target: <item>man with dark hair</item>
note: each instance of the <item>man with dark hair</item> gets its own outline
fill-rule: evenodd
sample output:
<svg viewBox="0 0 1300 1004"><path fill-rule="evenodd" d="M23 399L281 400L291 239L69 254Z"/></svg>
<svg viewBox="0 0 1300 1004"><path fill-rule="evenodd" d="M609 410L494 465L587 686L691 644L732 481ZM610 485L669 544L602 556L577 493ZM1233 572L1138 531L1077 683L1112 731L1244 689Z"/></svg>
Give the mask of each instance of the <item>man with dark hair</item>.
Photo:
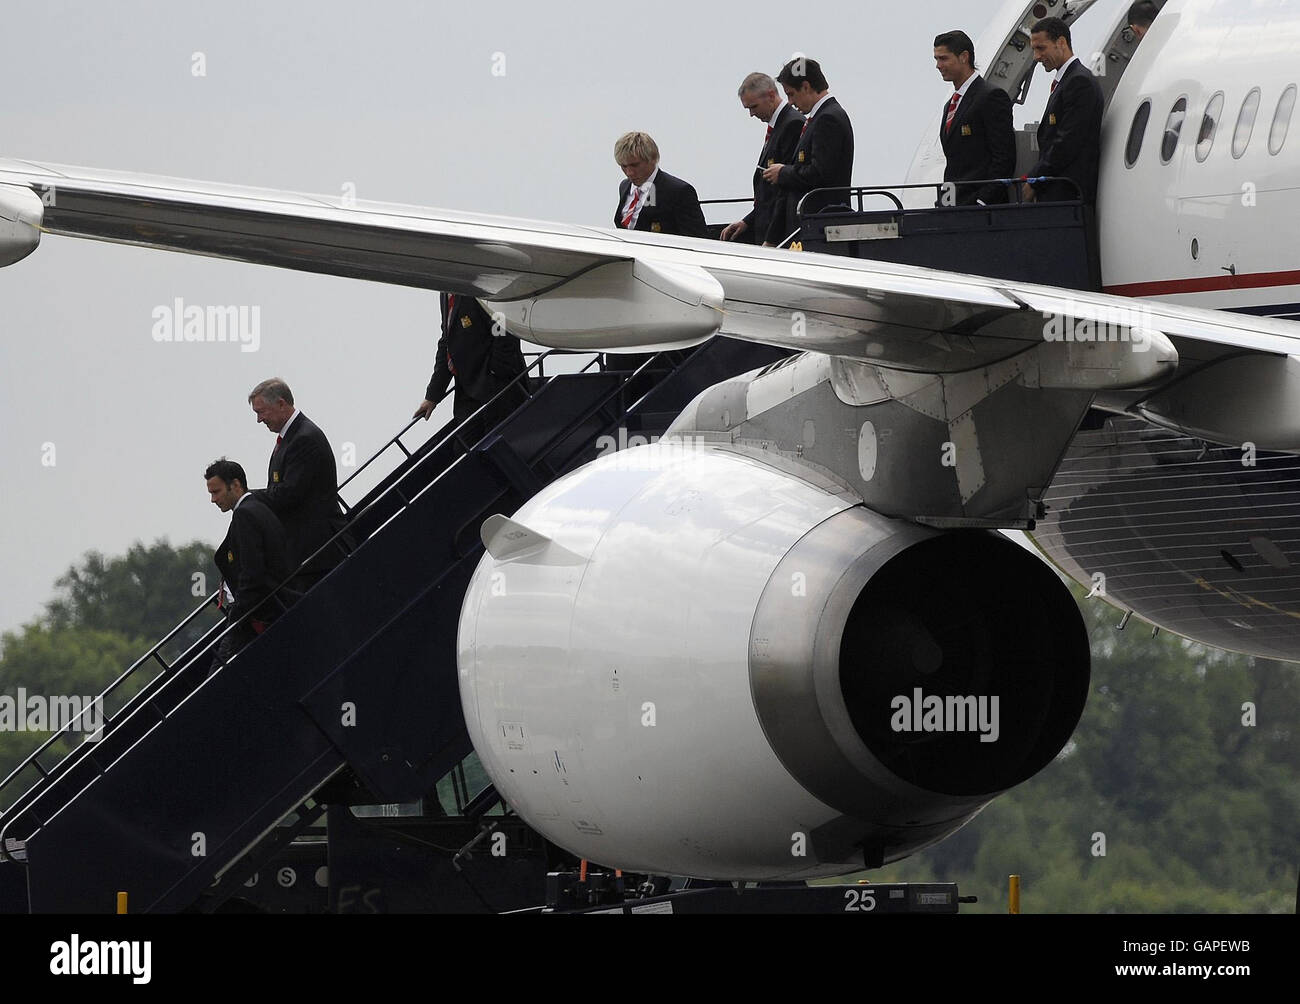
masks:
<svg viewBox="0 0 1300 1004"><path fill-rule="evenodd" d="M440 297L441 333L437 344L435 366L423 400L413 416L427 419L446 394L454 376L453 420L458 424L465 421L498 396L526 367L519 340L505 331L503 322L495 322L473 296L443 293ZM509 414L523 399L526 390L516 383L516 388L507 393L490 409L462 430L459 441L466 446L472 445Z"/></svg>
<svg viewBox="0 0 1300 1004"><path fill-rule="evenodd" d="M1031 45L1035 59L1049 72L1054 72L1050 96L1038 129L1039 160L1029 172L1032 177L1059 177L1071 179L1079 189L1064 181L1024 184L1023 195L1026 201L1070 201L1080 197L1086 206L1095 205L1098 182L1101 126L1104 103L1101 87L1094 76L1073 53L1069 29L1061 19L1052 17L1039 21L1031 29Z"/></svg>
<svg viewBox="0 0 1300 1004"><path fill-rule="evenodd" d="M793 160L802 129L803 115L778 92L776 82L768 74L756 72L747 75L737 92L742 105L750 115L766 124L766 134L753 177L754 207L748 215L724 228L720 235L723 241L738 240L761 245L776 245L788 234L775 232L785 225L786 213L780 191L776 186L763 180L762 171L774 164Z"/></svg>
<svg viewBox="0 0 1300 1004"><path fill-rule="evenodd" d="M1128 13L1128 26L1139 41L1143 39L1161 8L1154 0L1140 0L1132 4Z"/></svg>
<svg viewBox="0 0 1300 1004"><path fill-rule="evenodd" d="M207 466L204 474L211 501L223 512L231 512L230 527L221 545L214 554L214 562L222 575L221 598L228 623L243 621L225 635L214 654L213 666L219 666L269 625L282 609L282 597L262 602L290 576L291 568L287 555L284 528L271 509L247 490L245 472L239 463L222 458Z"/></svg>
<svg viewBox="0 0 1300 1004"><path fill-rule="evenodd" d="M777 185L787 204L785 235L789 234L798 226L797 211L800 199L813 190L826 188L847 189L851 184L853 157L853 132L849 117L830 92L828 83L817 61L798 55L784 65L777 78L791 104L806 117L798 144L790 163L777 162L763 169L763 180ZM803 208L804 213L816 213L826 206L849 201L847 191L828 191L804 199Z"/></svg>
<svg viewBox="0 0 1300 1004"><path fill-rule="evenodd" d="M943 80L953 85L954 93L946 103L940 129L940 139L946 158L944 181L949 184L940 199L942 205L1002 204L1008 201L1006 185L990 184L977 187L959 182L1011 177L1015 169L1016 151L1011 98L1006 92L987 83L976 71L974 47L970 38L964 31L950 31L935 37L933 48L935 64Z"/></svg>
<svg viewBox="0 0 1300 1004"><path fill-rule="evenodd" d="M293 395L284 380L273 378L261 382L248 394L248 401L260 422L278 437L268 465L267 487L254 493L278 516L285 529L289 560L296 569L332 538L342 524L337 494L337 470L333 451L325 435L306 415L295 409ZM336 544L297 573L295 587L305 591L341 561L342 551Z"/></svg>

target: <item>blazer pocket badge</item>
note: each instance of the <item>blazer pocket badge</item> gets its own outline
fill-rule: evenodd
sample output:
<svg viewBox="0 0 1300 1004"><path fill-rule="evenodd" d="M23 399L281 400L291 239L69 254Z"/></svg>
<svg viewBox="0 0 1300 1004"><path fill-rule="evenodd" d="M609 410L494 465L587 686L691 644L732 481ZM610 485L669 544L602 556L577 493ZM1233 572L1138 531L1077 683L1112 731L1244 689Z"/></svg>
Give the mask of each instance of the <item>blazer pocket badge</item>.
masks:
<svg viewBox="0 0 1300 1004"><path fill-rule="evenodd" d="M1057 125L1057 116L1053 113L1049 115L1049 125L1053 126Z"/></svg>
<svg viewBox="0 0 1300 1004"><path fill-rule="evenodd" d="M798 153L797 159L799 163L805 163L805 155L806 151L800 150Z"/></svg>
<svg viewBox="0 0 1300 1004"><path fill-rule="evenodd" d="M232 550L228 550L227 555L228 563L233 564L234 562L234 555Z"/></svg>
<svg viewBox="0 0 1300 1004"><path fill-rule="evenodd" d="M961 135L969 137L973 135L971 126L967 124L961 127Z"/></svg>
<svg viewBox="0 0 1300 1004"><path fill-rule="evenodd" d="M473 325L473 321L471 317L467 315L462 315L460 321L462 328L468 328Z"/></svg>
<svg viewBox="0 0 1300 1004"><path fill-rule="evenodd" d="M280 471L275 471L272 475L272 481L276 483L280 481Z"/></svg>
<svg viewBox="0 0 1300 1004"><path fill-rule="evenodd" d="M766 167L772 167L775 162L774 158L768 158Z"/></svg>
<svg viewBox="0 0 1300 1004"><path fill-rule="evenodd" d="M650 226L651 233L652 232L658 233L662 232L662 225L658 222L652 222Z"/></svg>

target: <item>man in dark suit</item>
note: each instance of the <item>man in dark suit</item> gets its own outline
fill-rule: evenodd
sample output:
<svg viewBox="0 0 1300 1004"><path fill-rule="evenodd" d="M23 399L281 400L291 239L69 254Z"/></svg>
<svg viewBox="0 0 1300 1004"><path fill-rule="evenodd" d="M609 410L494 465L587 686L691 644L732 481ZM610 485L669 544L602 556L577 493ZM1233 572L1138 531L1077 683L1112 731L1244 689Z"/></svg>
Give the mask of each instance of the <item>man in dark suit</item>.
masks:
<svg viewBox="0 0 1300 1004"><path fill-rule="evenodd" d="M1047 71L1055 73L1051 93L1038 130L1039 160L1029 173L1033 177L1055 176L1071 179L1078 187L1078 195L1073 186L1065 182L1024 183L1023 194L1026 201L1070 201L1080 197L1086 206L1095 206L1099 171L1100 137L1104 100L1098 80L1073 54L1069 28L1058 18L1047 18L1036 23L1031 30L1031 44L1035 58Z"/></svg>
<svg viewBox="0 0 1300 1004"><path fill-rule="evenodd" d="M660 151L653 139L648 133L633 131L619 137L614 146L614 158L625 176L619 187L619 200L613 214L616 228L706 239L708 235L707 225L694 186L659 169ZM629 403L642 395L656 383L656 376L668 371L682 355L663 355L654 368L625 385L624 396ZM603 363L608 370L634 371L653 358L651 353L608 353Z"/></svg>
<svg viewBox="0 0 1300 1004"><path fill-rule="evenodd" d="M848 191L822 192L804 199L804 195L817 189L847 189L851 184L854 145L852 128L848 115L829 91L829 85L817 61L799 56L784 65L777 78L791 104L806 117L794 155L788 163L778 161L763 170L763 180L777 185L786 200L785 236L798 226L797 214L801 198L803 213L815 213L828 206L849 203Z"/></svg>
<svg viewBox="0 0 1300 1004"><path fill-rule="evenodd" d="M1004 91L987 83L976 71L973 43L964 31L950 31L935 37L933 50L936 66L942 78L954 87L954 93L946 103L940 127L940 139L946 158L944 181L948 184L940 198L940 205L1002 204L1008 201L1007 186L994 184L979 186L958 184L962 182L1011 177L1016 167L1016 148L1010 96Z"/></svg>
<svg viewBox="0 0 1300 1004"><path fill-rule="evenodd" d="M767 124L765 138L753 176L754 208L742 219L728 225L720 234L722 240L738 240L768 246L778 245L789 233L778 231L784 226L787 213L781 193L776 185L763 180L762 171L773 164L790 162L794 159L804 120L798 110L779 92L775 81L767 74L755 72L745 78L738 91L741 102L751 116Z"/></svg>
<svg viewBox="0 0 1300 1004"><path fill-rule="evenodd" d="M707 228L695 189L690 184L659 169L659 150L654 140L645 132L628 132L615 142L614 157L625 177L619 188L619 200L613 216L616 228L700 238L708 238Z"/></svg>
<svg viewBox="0 0 1300 1004"><path fill-rule="evenodd" d="M330 540L342 524L337 494L337 470L333 451L324 433L304 414L295 410L292 392L282 379L272 378L258 384L249 394L248 400L259 422L278 435L268 466L267 488L256 490L255 495L275 513L285 527L290 563L296 568ZM295 586L303 592L340 562L344 553L340 545L336 543L300 571L295 579Z"/></svg>
<svg viewBox="0 0 1300 1004"><path fill-rule="evenodd" d="M443 293L440 298L441 316L441 334L437 345L435 367L423 400L413 416L427 419L446 394L454 376L453 418L458 425L495 400L490 408L462 430L459 441L465 446L472 445L509 414L523 399L526 390L519 384L499 399L498 394L526 369L519 339L505 331L503 322L493 320L473 296Z"/></svg>
<svg viewBox="0 0 1300 1004"><path fill-rule="evenodd" d="M1128 14L1128 26L1138 41L1143 39L1153 23L1161 8L1154 0L1139 0L1130 6Z"/></svg>
<svg viewBox="0 0 1300 1004"><path fill-rule="evenodd" d="M292 570L287 554L284 528L271 509L247 490L245 471L238 463L223 458L209 465L204 474L211 501L222 511L231 513L231 523L225 538L214 555L214 561L222 576L221 599L228 623L236 623L251 613L250 617L225 635L214 656L213 665L218 666L265 629L280 613L285 596L262 602L289 577Z"/></svg>

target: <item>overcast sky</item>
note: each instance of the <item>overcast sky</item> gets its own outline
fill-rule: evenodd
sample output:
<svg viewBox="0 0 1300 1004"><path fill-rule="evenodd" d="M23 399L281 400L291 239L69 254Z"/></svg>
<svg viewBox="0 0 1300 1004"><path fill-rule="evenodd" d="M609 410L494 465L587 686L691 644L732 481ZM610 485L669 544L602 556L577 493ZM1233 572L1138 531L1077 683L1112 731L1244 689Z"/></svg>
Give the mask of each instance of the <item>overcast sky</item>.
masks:
<svg viewBox="0 0 1300 1004"><path fill-rule="evenodd" d="M949 92L932 67L931 42L938 31L962 26L980 41L1005 0L928 0L920 5L853 2L706 4L668 0L642 6L602 3L226 2L214 4L127 1L25 5L0 61L0 92L5 96L0 156L337 195L354 185L356 197L608 227L621 176L612 158L612 141L627 129L646 129L658 140L665 169L693 182L704 199L746 195L762 132L734 96L739 80L754 68L774 73L795 50L818 58L856 130L855 184L900 182ZM229 521L209 503L201 472L222 453L246 464L253 486L263 485L272 439L245 403L248 388L265 376L282 375L340 454L349 443L362 460L401 426L421 399L433 363L438 301L431 292L49 236L31 257L0 272L0 447L5 463L0 629L11 629L39 614L56 577L91 548L115 556L139 540L220 542ZM159 344L151 336L155 309L179 298L188 304L260 307L260 349L248 353L231 344Z"/></svg>

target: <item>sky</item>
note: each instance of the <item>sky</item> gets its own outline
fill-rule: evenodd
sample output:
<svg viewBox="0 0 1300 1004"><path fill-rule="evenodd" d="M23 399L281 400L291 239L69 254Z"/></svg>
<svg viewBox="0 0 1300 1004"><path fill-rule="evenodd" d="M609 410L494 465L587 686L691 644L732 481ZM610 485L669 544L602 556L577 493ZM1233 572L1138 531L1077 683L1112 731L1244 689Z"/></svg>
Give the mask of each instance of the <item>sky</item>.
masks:
<svg viewBox="0 0 1300 1004"><path fill-rule="evenodd" d="M664 0L642 19L627 6L590 2L546 4L288 2L124 0L116 4L53 2L27 6L0 62L0 157L66 164L609 227L621 175L611 156L614 138L630 129L648 130L658 141L664 169L694 183L702 199L746 196L763 127L741 109L735 88L751 69L774 72L796 51L817 58L856 129L855 184L900 183L949 92L932 66L933 35L958 26L980 40L1004 0L928 0L923 4L823 2L805 27L787 3L705 4ZM0 571L0 631L31 621L53 594L53 581L90 549L116 556L137 541L221 541L228 520L210 504L201 473L222 454L244 463L254 488L262 485L273 440L245 403L252 385L274 374L289 381L301 409L325 430L341 460L364 460L410 419L432 370L439 308L432 292L67 238L47 237L28 259L0 271L0 449L8 476L0 503L4 564ZM261 322L257 352L229 343L161 343L154 340L155 310L184 304L256 307ZM1076 47L1108 20L1103 4L1080 25ZM449 398L428 428L451 415Z"/></svg>

